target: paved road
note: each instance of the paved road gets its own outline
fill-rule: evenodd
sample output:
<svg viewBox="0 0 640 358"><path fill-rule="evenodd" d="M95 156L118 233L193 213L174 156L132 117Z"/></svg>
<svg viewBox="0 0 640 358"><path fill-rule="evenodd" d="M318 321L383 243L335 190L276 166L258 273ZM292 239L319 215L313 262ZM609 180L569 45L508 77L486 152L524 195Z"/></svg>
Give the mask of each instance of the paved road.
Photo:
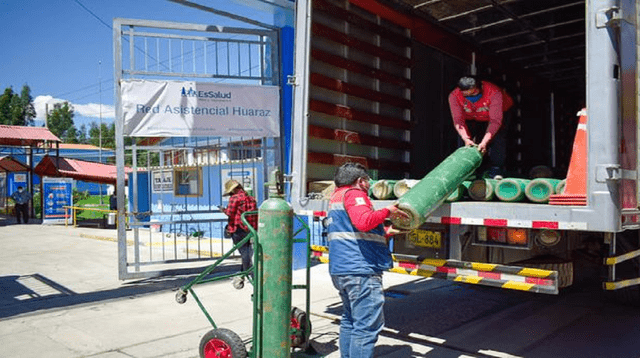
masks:
<svg viewBox="0 0 640 358"><path fill-rule="evenodd" d="M0 347L0 357L97 357L101 358L148 357L197 357L199 340L211 327L191 297L183 306L174 301L175 289L190 279L185 277L120 282L117 278L117 255L115 242L91 239L103 233L96 229L50 227L35 225L9 225L0 227ZM609 303L598 289L588 285L577 286L557 297L467 285L394 274L385 274L385 284L388 295L385 311L387 323L376 348L376 357L456 357L574 357L639 358L640 352L640 309ZM327 358L338 358L337 348L340 301L331 284L326 264L312 267L311 317L313 326L312 345ZM225 280L196 287L197 292L220 327L233 329L249 344L251 328L251 290L236 290ZM303 306L303 292L294 290L294 305ZM295 271L294 281L300 282L304 271ZM237 263L232 262L227 269L236 269Z"/></svg>

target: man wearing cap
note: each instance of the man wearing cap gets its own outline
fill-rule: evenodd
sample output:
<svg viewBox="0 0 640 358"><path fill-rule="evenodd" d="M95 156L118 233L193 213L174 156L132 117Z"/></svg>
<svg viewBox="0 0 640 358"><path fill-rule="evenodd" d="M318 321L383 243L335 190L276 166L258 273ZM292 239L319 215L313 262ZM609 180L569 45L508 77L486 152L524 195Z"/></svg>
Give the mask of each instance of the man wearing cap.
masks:
<svg viewBox="0 0 640 358"><path fill-rule="evenodd" d="M223 196L231 195L227 208L221 207L221 211L228 216L227 232L231 235L234 245L243 240L249 233L248 227L242 222L241 217L244 212L257 211L257 205L256 201L253 197L249 196L238 181L231 179L226 182L224 189ZM251 268L253 251L250 242L247 242L238 249L241 255L242 264L240 270L245 271ZM254 229L257 229L258 216L257 215L246 215L245 218ZM235 276L233 282L234 288L241 289L244 285L244 277Z"/></svg>
<svg viewBox="0 0 640 358"><path fill-rule="evenodd" d="M15 211L16 221L19 225L21 222L21 217L22 215L22 220L26 225L29 219L28 206L29 201L31 197L28 191L21 186L20 185L14 193L11 196L15 203Z"/></svg>

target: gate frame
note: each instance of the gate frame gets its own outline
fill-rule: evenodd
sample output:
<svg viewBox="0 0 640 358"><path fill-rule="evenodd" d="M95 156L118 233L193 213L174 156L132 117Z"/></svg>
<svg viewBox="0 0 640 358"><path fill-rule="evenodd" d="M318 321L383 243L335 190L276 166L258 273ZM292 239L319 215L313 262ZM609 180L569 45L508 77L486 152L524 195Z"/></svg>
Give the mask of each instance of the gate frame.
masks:
<svg viewBox="0 0 640 358"><path fill-rule="evenodd" d="M129 263L127 259L126 216L125 205L125 161L124 124L120 83L126 73L131 78L140 78L144 76L160 76L187 79L213 79L217 78L226 79L246 79L257 80L279 86L280 93L280 104L282 108L282 88L283 84L279 74L282 60L279 54L281 29L267 25L261 24L266 30L164 21L115 18L113 22L115 110L116 159L117 175L116 188L117 204L118 276L120 280L156 277L164 275L201 271L201 268L180 268L139 272L140 262L136 262L131 265L136 267L136 272L128 272ZM149 35L142 32L138 33L133 32L136 27L208 33L253 35L271 39L266 44L269 54L261 48L260 55L260 61L263 66L260 77L226 76L220 76L216 74L202 74L170 71L166 72L153 72L136 70L135 63L135 41L136 35L141 36ZM275 165L279 166L283 161L283 113L281 109L279 118L280 130L280 137L273 139L274 147ZM129 34L129 70L123 70L123 37ZM266 150L262 152L264 171L268 170ZM190 39L197 39L211 42L211 38L188 36L184 36ZM133 162L133 180L137 179L137 163ZM166 34L166 38L180 39L180 36ZM138 234L136 230L134 245L139 245ZM137 200L133 199L133 210L137 212ZM268 138L261 138L264 150ZM153 33L156 37L165 38L159 33ZM137 187L131 182L134 187L134 197L137 192ZM130 30L123 30L128 26ZM189 260L179 260L184 262Z"/></svg>

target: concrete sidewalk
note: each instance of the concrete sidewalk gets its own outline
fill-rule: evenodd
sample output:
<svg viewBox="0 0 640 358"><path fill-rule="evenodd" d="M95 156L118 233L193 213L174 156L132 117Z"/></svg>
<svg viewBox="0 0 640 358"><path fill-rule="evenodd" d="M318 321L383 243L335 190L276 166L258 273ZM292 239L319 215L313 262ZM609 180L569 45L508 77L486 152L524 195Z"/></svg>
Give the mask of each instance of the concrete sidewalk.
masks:
<svg viewBox="0 0 640 358"><path fill-rule="evenodd" d="M201 337L212 328L193 298L189 296L186 304L175 303L175 290L190 281L192 277L172 277L124 282L117 279L117 243L96 238L114 234L114 230L103 231L97 229L29 224L25 225L5 225L0 228L0 353L0 357L98 357L102 358L131 357L198 357L198 348ZM311 301L312 345L321 355L333 358L340 356L337 350L339 329L340 301L327 272L327 265L317 265L312 268ZM250 345L252 318L251 285L242 290L235 290L228 279L196 286L196 292L219 327L231 329ZM430 349L429 337L403 337L397 332L387 331L378 341L376 357L423 357ZM385 274L385 286L399 293L424 286L414 284L418 279L411 276ZM293 293L293 304L304 309L304 292L296 289ZM305 270L294 271L294 284L304 283ZM229 269L238 269L239 265L231 260ZM4 218L0 225L13 221Z"/></svg>

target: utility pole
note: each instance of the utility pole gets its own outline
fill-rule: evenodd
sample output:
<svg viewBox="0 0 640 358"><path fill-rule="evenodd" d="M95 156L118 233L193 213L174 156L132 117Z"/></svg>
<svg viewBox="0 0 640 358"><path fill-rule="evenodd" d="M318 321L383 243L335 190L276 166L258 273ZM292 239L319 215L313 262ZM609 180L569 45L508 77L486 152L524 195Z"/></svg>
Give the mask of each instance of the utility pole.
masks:
<svg viewBox="0 0 640 358"><path fill-rule="evenodd" d="M99 160L101 164L102 162L102 105L101 74L101 61L99 61L99 97L100 101L99 108L99 120L100 124L99 129Z"/></svg>
<svg viewBox="0 0 640 358"><path fill-rule="evenodd" d="M99 124L99 161L101 164L103 163L102 158L102 106L101 73L101 61L99 61ZM103 202L103 190L102 192L103 187L102 182L99 187L100 195L100 203L102 206Z"/></svg>

